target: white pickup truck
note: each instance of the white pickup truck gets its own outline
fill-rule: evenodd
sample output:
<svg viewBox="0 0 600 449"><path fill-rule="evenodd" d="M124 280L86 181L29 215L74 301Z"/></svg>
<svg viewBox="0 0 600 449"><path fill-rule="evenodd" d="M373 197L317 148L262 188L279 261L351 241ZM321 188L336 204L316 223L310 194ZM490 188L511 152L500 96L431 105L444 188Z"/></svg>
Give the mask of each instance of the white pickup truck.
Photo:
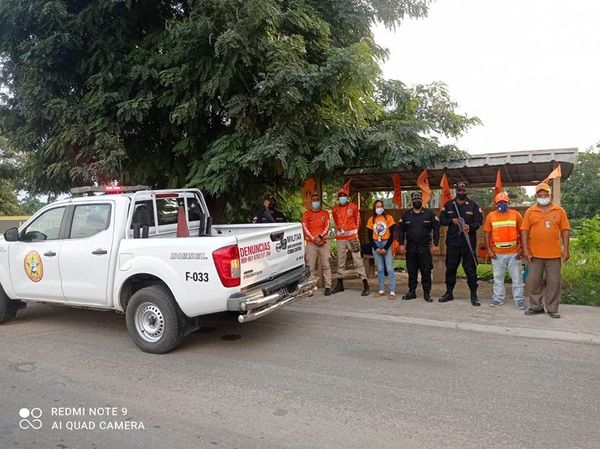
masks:
<svg viewBox="0 0 600 449"><path fill-rule="evenodd" d="M73 190L81 195L46 205L20 227L8 229L0 243L0 323L8 321L30 301L98 309L107 309L125 313L128 331L134 343L146 352L165 353L177 346L187 334L199 328L199 316L226 311L239 312L238 320L242 323L264 316L301 297L311 294L316 288L316 281L305 267L302 229L300 223L213 225L202 193L196 189L161 190L111 189L88 187Z"/></svg>

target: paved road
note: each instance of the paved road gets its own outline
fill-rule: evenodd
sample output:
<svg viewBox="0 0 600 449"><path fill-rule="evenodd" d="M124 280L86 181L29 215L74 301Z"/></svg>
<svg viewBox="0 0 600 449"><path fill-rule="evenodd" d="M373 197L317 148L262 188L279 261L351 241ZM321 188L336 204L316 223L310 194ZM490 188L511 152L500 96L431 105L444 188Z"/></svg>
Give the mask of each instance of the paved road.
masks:
<svg viewBox="0 0 600 449"><path fill-rule="evenodd" d="M188 337L183 346L170 354L159 356L142 353L128 340L123 317L110 313L75 310L41 305L31 306L16 321L0 327L0 448L15 448L271 448L410 448L528 448L599 448L600 386L600 349L598 345L524 338L350 316L303 312L312 305L303 303L255 322L239 326L229 315L210 317L204 329ZM89 417L90 408L108 407L127 408L125 419L144 426L144 430L99 430L100 423L123 422L124 417ZM20 430L20 408L41 408L43 428ZM52 407L83 408L85 417L52 416ZM76 426L72 430L51 428L54 422ZM90 421L95 430L75 429Z"/></svg>

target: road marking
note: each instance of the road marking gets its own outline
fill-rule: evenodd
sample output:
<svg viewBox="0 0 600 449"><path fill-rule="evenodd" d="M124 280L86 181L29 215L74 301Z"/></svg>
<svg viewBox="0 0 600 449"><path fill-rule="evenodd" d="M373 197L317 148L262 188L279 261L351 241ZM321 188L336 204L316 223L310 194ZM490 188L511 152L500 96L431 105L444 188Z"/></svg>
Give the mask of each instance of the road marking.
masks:
<svg viewBox="0 0 600 449"><path fill-rule="evenodd" d="M344 311L336 311L316 308L309 306L303 306L293 305L287 307L283 310L304 313L319 314L333 316L375 320L396 323L419 325L440 328L454 329L520 337L556 340L570 342L596 344L600 344L600 335L562 331L489 325L463 322L426 319L420 318L390 315Z"/></svg>

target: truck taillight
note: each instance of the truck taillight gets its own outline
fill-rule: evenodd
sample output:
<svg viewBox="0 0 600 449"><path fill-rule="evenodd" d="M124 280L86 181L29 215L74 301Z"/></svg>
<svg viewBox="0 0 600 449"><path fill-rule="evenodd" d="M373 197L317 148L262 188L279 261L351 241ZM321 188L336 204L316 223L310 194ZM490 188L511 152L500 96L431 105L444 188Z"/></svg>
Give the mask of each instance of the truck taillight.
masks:
<svg viewBox="0 0 600 449"><path fill-rule="evenodd" d="M238 245L233 245L221 248L213 252L213 259L222 284L226 287L235 287L240 285L241 279L240 263Z"/></svg>

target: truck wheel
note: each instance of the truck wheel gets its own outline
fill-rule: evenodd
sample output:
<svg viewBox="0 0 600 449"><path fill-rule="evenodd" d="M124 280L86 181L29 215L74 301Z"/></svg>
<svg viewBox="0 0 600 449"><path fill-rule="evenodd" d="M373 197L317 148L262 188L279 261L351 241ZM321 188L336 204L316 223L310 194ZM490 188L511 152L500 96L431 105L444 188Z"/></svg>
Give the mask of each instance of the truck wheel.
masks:
<svg viewBox="0 0 600 449"><path fill-rule="evenodd" d="M6 294L0 285L0 324L7 322L15 318L20 305L24 305L23 303L11 300Z"/></svg>
<svg viewBox="0 0 600 449"><path fill-rule="evenodd" d="M137 346L145 352L154 353L165 353L170 351L181 343L183 337L181 316L171 294L165 287L154 285L139 290L133 294L127 306L126 313L127 328L131 338Z"/></svg>

